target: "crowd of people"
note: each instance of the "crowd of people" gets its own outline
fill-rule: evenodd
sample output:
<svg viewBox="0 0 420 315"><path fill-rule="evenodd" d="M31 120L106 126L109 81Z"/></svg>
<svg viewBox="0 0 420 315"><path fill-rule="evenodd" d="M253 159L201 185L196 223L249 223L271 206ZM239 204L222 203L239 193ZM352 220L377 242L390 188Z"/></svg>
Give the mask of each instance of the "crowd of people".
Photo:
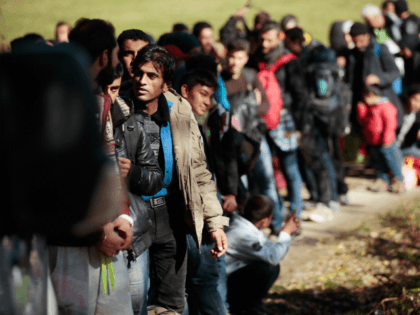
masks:
<svg viewBox="0 0 420 315"><path fill-rule="evenodd" d="M309 220L321 223L332 219L341 206L349 205L342 154L347 150L342 139L350 134L361 142L356 151L369 158L378 178L369 188L373 191L405 192L403 160L406 156L420 157L420 19L409 11L406 0L388 0L380 8L370 3L360 10L365 22L337 21L331 26L329 46L313 38L294 15L286 15L277 22L266 12L260 12L255 16L253 29L248 27L244 17L250 7L239 8L220 30L220 39L216 41L212 25L206 21L197 22L191 30L180 22L156 41L146 30L130 29L116 35L112 23L98 19L80 19L73 27L64 22L57 23L55 40L46 40L38 34L32 33L13 40L9 48L3 44L5 54L24 60L44 54L53 63L52 54L63 54L78 61L85 74L81 75L75 67L60 72L70 78L79 78L92 96L96 133L88 136L99 141L106 155L107 167L98 197L92 198L97 219L95 229L90 228L89 241L72 242L64 238L47 237L49 292L48 314L263 314L262 300L279 276L281 260L285 257L293 238L302 234L301 220ZM279 174L283 174L287 188L287 198L280 194ZM75 119L66 109L62 114L50 114L58 120ZM301 189L306 186L311 198L303 201ZM66 98L48 94L44 99L59 101ZM276 241L269 240L263 230L276 237ZM67 236L77 233L71 228ZM65 85L74 89L74 82Z"/></svg>

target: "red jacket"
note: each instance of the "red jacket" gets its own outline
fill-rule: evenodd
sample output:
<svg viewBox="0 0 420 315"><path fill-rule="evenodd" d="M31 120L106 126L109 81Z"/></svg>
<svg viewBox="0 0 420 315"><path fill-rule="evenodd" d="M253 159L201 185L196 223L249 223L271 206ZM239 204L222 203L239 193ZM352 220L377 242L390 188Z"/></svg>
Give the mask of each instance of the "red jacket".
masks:
<svg viewBox="0 0 420 315"><path fill-rule="evenodd" d="M377 105L369 106L363 103L357 107L358 113L358 119L362 127L366 140L369 145L377 145L392 144L396 138L397 118L397 108L384 97Z"/></svg>

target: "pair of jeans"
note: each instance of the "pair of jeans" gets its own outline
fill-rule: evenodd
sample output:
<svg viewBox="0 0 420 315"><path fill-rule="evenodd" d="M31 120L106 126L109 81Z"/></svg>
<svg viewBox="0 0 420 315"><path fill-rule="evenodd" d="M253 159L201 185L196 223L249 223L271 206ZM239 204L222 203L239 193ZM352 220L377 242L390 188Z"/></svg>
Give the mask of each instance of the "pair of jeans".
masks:
<svg viewBox="0 0 420 315"><path fill-rule="evenodd" d="M262 300L267 294L269 290L277 279L280 273L280 265L271 265L262 261L254 261L246 266L237 270L228 276L228 301L231 307L232 313L239 313L243 311L249 311L261 304Z"/></svg>
<svg viewBox="0 0 420 315"><path fill-rule="evenodd" d="M411 145L413 146L407 147L402 149L402 153L404 157L409 156L414 156L415 158L419 158L420 156L420 148L415 144Z"/></svg>
<svg viewBox="0 0 420 315"><path fill-rule="evenodd" d="M251 195L262 194L271 198L274 204L274 210L271 225L274 230L279 230L282 226L283 219L282 214L284 206L284 199L279 195L274 176L272 157L269 145L266 139L264 137L260 144L260 149L261 153L252 171L251 178L249 181Z"/></svg>
<svg viewBox="0 0 420 315"><path fill-rule="evenodd" d="M297 209L296 217L300 218L303 205L301 193L302 187L302 178L299 170L297 150L287 151L289 152L283 151L276 147L276 154L279 158L281 169L286 180L288 193L290 204L290 213Z"/></svg>
<svg viewBox="0 0 420 315"><path fill-rule="evenodd" d="M134 315L147 315L148 297L148 290L150 286L149 269L149 250L147 250L137 257L135 261L130 261L126 258L128 257L127 251L124 251L124 260L127 267L130 283L130 292L132 304Z"/></svg>
<svg viewBox="0 0 420 315"><path fill-rule="evenodd" d="M390 178L388 174L390 171L397 180L404 181L404 177L402 173L402 154L395 141L389 147L377 146L369 146L370 150L371 158L373 162L375 169L377 177L383 179L386 183L390 184Z"/></svg>
<svg viewBox="0 0 420 315"><path fill-rule="evenodd" d="M224 302L218 291L219 273L219 268L217 258L212 257L210 252L214 247L214 242L205 237L201 246L201 253L197 248L195 240L191 235L187 235L188 249L188 267L187 282L188 304L188 311L189 315L194 315L199 314L203 315L208 314L210 315L227 314Z"/></svg>
<svg viewBox="0 0 420 315"><path fill-rule="evenodd" d="M314 127L310 135L306 135L304 140L307 145L303 145L300 149L303 159L307 167L305 177L307 184L310 188L309 190L316 190L317 199L312 195L313 200L329 205L331 200L338 200L336 177L335 168L328 149L326 140L318 129Z"/></svg>
<svg viewBox="0 0 420 315"><path fill-rule="evenodd" d="M185 290L187 270L187 250L186 227L183 219L184 217L182 201L182 196L175 196L169 195L165 197L166 201L165 205L154 207L149 210L149 217L153 223L151 231L152 244L149 249L150 263L150 280L149 305L156 305L171 309L181 314L183 313L185 305Z"/></svg>

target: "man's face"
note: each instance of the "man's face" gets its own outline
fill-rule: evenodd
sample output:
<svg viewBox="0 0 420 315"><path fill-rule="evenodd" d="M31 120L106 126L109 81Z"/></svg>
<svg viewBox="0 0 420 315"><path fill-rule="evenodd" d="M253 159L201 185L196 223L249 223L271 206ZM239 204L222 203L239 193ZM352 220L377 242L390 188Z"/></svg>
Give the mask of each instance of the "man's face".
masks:
<svg viewBox="0 0 420 315"><path fill-rule="evenodd" d="M271 30L261 34L260 41L261 49L263 54L267 54L273 50L279 45L281 41L281 37L277 30L273 29L274 30Z"/></svg>
<svg viewBox="0 0 420 315"><path fill-rule="evenodd" d="M381 28L385 27L385 19L383 15L375 15L377 16L370 17L366 17L365 19L368 24L373 28L381 29Z"/></svg>
<svg viewBox="0 0 420 315"><path fill-rule="evenodd" d="M205 28L203 29L202 29L198 38L198 40L204 51L205 52L207 53L211 51L213 47L214 39L214 33L213 29L209 28Z"/></svg>
<svg viewBox="0 0 420 315"><path fill-rule="evenodd" d="M113 83L107 86L106 89L107 94L111 97L112 103L115 103L116 97L118 96L121 84L121 83L122 77L115 79Z"/></svg>
<svg viewBox="0 0 420 315"><path fill-rule="evenodd" d="M236 75L240 73L248 61L249 57L247 53L244 51L231 51L233 52L229 52L228 57L227 69L230 74L232 75Z"/></svg>
<svg viewBox="0 0 420 315"><path fill-rule="evenodd" d="M159 97L163 93L167 91L169 86L166 82L164 82L163 76L162 69L158 68L151 62L147 62L140 67L134 70L133 83L133 89L134 93L138 100L140 100L146 103L150 103Z"/></svg>
<svg viewBox="0 0 420 315"><path fill-rule="evenodd" d="M113 48L111 54L107 54L108 56L108 62L106 66L100 71L96 80L100 86L104 87L110 84L114 81L114 74L116 67L119 63L118 56L119 49L118 44L117 46Z"/></svg>
<svg viewBox="0 0 420 315"><path fill-rule="evenodd" d="M415 93L417 94L413 94L409 99L409 102L410 110L416 112L417 114L420 110L420 93Z"/></svg>
<svg viewBox="0 0 420 315"><path fill-rule="evenodd" d="M69 41L68 37L70 30L69 26L65 24L63 25L61 25L56 28L56 40L60 43L64 42L68 42Z"/></svg>
<svg viewBox="0 0 420 315"><path fill-rule="evenodd" d="M300 41L296 39L297 40L292 40L286 36L284 44L286 48L290 50L290 51L296 55L298 55L301 53L302 49L302 45Z"/></svg>
<svg viewBox="0 0 420 315"><path fill-rule="evenodd" d="M370 43L370 35L368 34L362 34L353 37L353 41L357 49L362 52L366 50Z"/></svg>
<svg viewBox="0 0 420 315"><path fill-rule="evenodd" d="M181 89L181 93L184 98L186 98L192 107L192 110L195 115L201 116L205 115L210 108L212 104L212 100L215 92L214 88L199 84L196 84L190 91L187 86L188 85L183 85Z"/></svg>
<svg viewBox="0 0 420 315"><path fill-rule="evenodd" d="M121 52L122 58L121 62L123 63L125 73L127 73L131 78L133 77L132 68L132 63L136 57L139 51L148 44L146 41L140 40L136 40L128 39L126 40L125 40L121 48Z"/></svg>

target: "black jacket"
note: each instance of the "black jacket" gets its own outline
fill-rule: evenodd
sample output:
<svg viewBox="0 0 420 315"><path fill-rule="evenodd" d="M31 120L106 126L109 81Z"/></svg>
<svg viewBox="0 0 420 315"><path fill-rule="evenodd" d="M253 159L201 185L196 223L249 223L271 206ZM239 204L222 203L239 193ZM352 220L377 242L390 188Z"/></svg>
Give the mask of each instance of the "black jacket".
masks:
<svg viewBox="0 0 420 315"><path fill-rule="evenodd" d="M381 90L382 96L387 97L392 104L398 109L398 126L400 127L402 123L404 113L401 102L399 98L394 91L392 85L395 80L401 76L398 68L395 63L394 57L389 51L386 45L381 44L379 57L375 50L374 45L370 44L363 53L356 48L351 50L347 59L346 71L347 77L347 82L350 83L353 92L352 111L352 123L357 124L357 104L362 98L363 85L367 76L371 74L378 75L380 82L379 86Z"/></svg>
<svg viewBox="0 0 420 315"><path fill-rule="evenodd" d="M163 185L163 174L159 166L153 150L151 148L149 139L143 128L143 117L140 115L133 114L134 108L132 103L129 99L118 97L112 108L112 115L114 127L114 134L117 157L129 158L131 161L131 165L129 173L127 177L130 202L130 216L134 219L133 232L133 238L132 247L135 257L139 256L143 252L151 245L151 240L149 232L151 226L151 222L148 216L149 204L143 200L142 195L153 195L160 191ZM124 106L124 110L120 106Z"/></svg>

